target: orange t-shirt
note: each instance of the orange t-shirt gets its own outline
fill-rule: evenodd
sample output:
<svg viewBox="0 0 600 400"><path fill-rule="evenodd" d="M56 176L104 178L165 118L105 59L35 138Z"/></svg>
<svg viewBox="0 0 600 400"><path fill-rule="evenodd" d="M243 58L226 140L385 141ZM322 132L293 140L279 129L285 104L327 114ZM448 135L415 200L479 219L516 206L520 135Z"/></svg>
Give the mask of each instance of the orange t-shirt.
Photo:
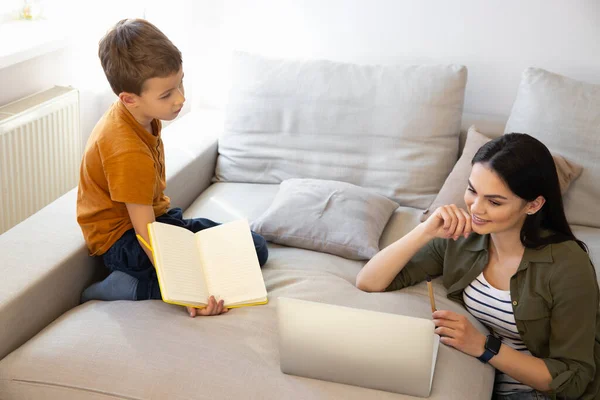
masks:
<svg viewBox="0 0 600 400"><path fill-rule="evenodd" d="M170 199L163 194L166 187L164 153L164 147L160 136L161 124L159 120L152 120L154 135L145 130L134 118L121 102L117 100L96 125L87 143L80 169L80 178L77 201L77 218L90 252L92 256L102 255L128 230L133 228L125 203L134 203L153 206L156 218L165 213L170 205Z"/></svg>

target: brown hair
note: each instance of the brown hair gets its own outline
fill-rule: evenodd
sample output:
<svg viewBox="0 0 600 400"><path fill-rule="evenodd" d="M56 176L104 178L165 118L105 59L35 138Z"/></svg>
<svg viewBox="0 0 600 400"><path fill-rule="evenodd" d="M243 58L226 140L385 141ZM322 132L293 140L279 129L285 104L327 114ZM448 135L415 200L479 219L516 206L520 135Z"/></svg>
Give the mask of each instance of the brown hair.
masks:
<svg viewBox="0 0 600 400"><path fill-rule="evenodd" d="M141 19L125 19L120 21L100 40L98 54L105 74L114 93L118 95L122 92L127 92L141 95L144 82L151 78L168 76L179 71L182 64L181 52L177 48L161 31L148 21Z"/></svg>

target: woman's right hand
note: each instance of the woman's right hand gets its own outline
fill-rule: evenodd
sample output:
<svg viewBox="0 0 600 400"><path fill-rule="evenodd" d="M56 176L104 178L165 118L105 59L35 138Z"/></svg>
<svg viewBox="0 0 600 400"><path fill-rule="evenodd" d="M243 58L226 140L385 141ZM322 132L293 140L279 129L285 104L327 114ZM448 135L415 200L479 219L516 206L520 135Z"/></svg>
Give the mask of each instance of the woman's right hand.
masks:
<svg viewBox="0 0 600 400"><path fill-rule="evenodd" d="M424 222L420 224L398 240L383 249L370 259L357 275L356 286L363 291L372 292L380 292L386 290L397 276L417 252L431 240L436 237L443 238L458 238L463 235L467 237L472 231L470 215L464 210L460 209L454 205L447 205L439 208Z"/></svg>
<svg viewBox="0 0 600 400"><path fill-rule="evenodd" d="M453 204L451 205L445 205L438 208L434 212L423 224L423 228L425 233L433 238L451 238L456 240L461 236L467 238L472 231L471 218L470 214L466 211L457 207L457 206Z"/></svg>

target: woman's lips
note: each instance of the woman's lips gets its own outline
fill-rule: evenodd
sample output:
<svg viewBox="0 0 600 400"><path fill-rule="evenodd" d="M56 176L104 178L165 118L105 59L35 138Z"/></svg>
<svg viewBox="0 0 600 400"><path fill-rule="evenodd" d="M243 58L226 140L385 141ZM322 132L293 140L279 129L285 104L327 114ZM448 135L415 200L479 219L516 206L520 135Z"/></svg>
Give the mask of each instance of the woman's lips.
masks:
<svg viewBox="0 0 600 400"><path fill-rule="evenodd" d="M482 219L474 215L472 215L472 222L476 225L483 225L489 222L491 222L490 221Z"/></svg>

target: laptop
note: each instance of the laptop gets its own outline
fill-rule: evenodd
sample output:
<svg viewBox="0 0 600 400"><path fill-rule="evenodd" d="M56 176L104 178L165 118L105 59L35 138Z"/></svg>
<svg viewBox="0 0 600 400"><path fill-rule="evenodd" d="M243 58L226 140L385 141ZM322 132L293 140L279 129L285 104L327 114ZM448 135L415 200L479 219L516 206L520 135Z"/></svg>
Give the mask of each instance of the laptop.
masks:
<svg viewBox="0 0 600 400"><path fill-rule="evenodd" d="M289 298L279 298L277 306L279 337L280 369L283 373L375 389L415 396L426 397L430 396L440 337L434 333L434 324L432 320L358 309Z"/></svg>

